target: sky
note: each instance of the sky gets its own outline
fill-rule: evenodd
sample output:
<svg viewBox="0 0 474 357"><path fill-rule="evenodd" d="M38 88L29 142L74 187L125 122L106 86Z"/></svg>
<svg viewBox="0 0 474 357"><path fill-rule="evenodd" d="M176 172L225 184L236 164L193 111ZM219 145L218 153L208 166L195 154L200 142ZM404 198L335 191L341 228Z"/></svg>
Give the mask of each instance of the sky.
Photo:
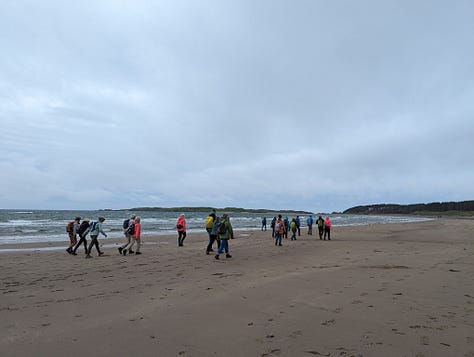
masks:
<svg viewBox="0 0 474 357"><path fill-rule="evenodd" d="M96 0L70 1L0 0L0 209L100 209L107 208L199 206L309 210L315 212L343 211L353 206L380 203L403 204L474 200L474 1L383 0L335 1L312 0L208 0L192 1Z"/></svg>

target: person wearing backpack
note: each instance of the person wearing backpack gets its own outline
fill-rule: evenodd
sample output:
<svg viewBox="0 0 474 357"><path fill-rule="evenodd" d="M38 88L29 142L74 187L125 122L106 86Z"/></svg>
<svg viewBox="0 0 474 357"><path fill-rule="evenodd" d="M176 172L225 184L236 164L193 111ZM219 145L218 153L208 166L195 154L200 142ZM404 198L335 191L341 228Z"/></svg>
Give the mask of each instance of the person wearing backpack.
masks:
<svg viewBox="0 0 474 357"><path fill-rule="evenodd" d="M124 220L123 225L124 235L126 239L126 243L119 247L118 248L119 254L122 254L123 249L128 245L131 243L132 235L131 236L130 232L132 229L131 225L132 227L133 222L136 218L136 214L132 214L129 219ZM133 254L134 252L129 250L128 254Z"/></svg>
<svg viewBox="0 0 474 357"><path fill-rule="evenodd" d="M217 228L218 236L220 240L220 244L216 254L215 259L219 260L219 256L224 250L226 254L226 258L230 258L232 257L229 253L229 249L228 240L234 238L233 233L233 229L229 218L227 214L223 214L219 221Z"/></svg>
<svg viewBox="0 0 474 357"><path fill-rule="evenodd" d="M324 223L324 221L321 215L319 215L318 220L317 218L316 223L318 227L318 231L320 239L321 240L323 239Z"/></svg>
<svg viewBox="0 0 474 357"><path fill-rule="evenodd" d="M217 220L216 211L214 208L211 213L206 217L205 227L209 237L208 244L206 248L206 254L209 254L209 252L213 252L212 246L215 241L216 241L217 237L217 233L213 234L212 234L214 226Z"/></svg>
<svg viewBox="0 0 474 357"><path fill-rule="evenodd" d="M91 222L90 229L90 235L91 241L89 245L88 250L86 257L87 258L92 258L91 254L91 250L93 246L95 246L98 253L98 256L102 256L104 253L100 251L99 243L98 238L99 234L101 234L105 236L103 237L107 237L107 235L103 230L102 224L105 220L105 218L101 216L102 217L98 217L98 221Z"/></svg>
<svg viewBox="0 0 474 357"><path fill-rule="evenodd" d="M296 216L296 219L295 219L297 227L298 235L299 237L301 234L300 228L301 226L301 222L299 216Z"/></svg>
<svg viewBox="0 0 474 357"><path fill-rule="evenodd" d="M186 237L186 224L185 215L183 214L181 214L179 218L177 220L176 227L178 234L178 246L181 247L183 246L183 243Z"/></svg>
<svg viewBox="0 0 474 357"><path fill-rule="evenodd" d="M312 228L313 222L313 218L311 215L307 218L306 222L308 227L308 231L307 233L308 235L312 235Z"/></svg>
<svg viewBox="0 0 474 357"><path fill-rule="evenodd" d="M283 246L282 245L282 238L286 231L286 229L284 221L283 222L282 217L280 213L278 216L278 218L275 223L274 229L275 235L275 245Z"/></svg>
<svg viewBox="0 0 474 357"><path fill-rule="evenodd" d="M213 226L209 234L209 241L208 245L206 249L206 255L209 255L210 252L213 252L212 246L216 241L217 243L217 249L219 248L220 244L220 240L218 237L218 227L220 222L220 218L218 217L217 216L213 223Z"/></svg>
<svg viewBox="0 0 474 357"><path fill-rule="evenodd" d="M137 245L137 248L135 254L135 255L139 255L143 253L140 252L141 244L141 230L140 217L135 217L135 219L131 221L131 226L129 227L134 227L128 230L129 233L131 238L131 242L123 248L122 253L126 257L127 253L131 254L135 253L131 250L136 241Z"/></svg>
<svg viewBox="0 0 474 357"><path fill-rule="evenodd" d="M70 240L70 244L66 250L67 253L72 254L72 251L74 247L77 243L77 231L79 227L80 223L81 217L75 217L74 221L67 222L66 231L68 234Z"/></svg>
<svg viewBox="0 0 474 357"><path fill-rule="evenodd" d="M83 243L86 255L88 251L87 246L87 242L86 237L90 230L90 221L88 218L84 218L77 231L78 234L80 239L72 251L71 255L77 255L76 252L79 247L80 247Z"/></svg>

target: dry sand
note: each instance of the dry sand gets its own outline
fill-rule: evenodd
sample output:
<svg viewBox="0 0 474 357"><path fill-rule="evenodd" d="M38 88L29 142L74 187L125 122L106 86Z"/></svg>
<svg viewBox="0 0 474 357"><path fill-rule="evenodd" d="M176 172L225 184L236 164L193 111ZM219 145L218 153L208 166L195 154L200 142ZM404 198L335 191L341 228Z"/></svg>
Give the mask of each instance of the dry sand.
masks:
<svg viewBox="0 0 474 357"><path fill-rule="evenodd" d="M177 248L175 236L147 238L141 256L120 256L115 247L105 248L106 256L85 260L81 248L78 256L70 256L62 250L7 253L1 253L0 356L470 356L474 356L474 220L438 219L428 222L393 225L334 228L332 241L322 241L315 235L307 236L305 230L297 241L283 240L284 247L275 247L270 232L236 232L236 238L230 241L231 259L214 260L213 255L204 255L206 234L189 235L183 248ZM102 238L101 243L115 243ZM162 241L169 244L150 244Z"/></svg>

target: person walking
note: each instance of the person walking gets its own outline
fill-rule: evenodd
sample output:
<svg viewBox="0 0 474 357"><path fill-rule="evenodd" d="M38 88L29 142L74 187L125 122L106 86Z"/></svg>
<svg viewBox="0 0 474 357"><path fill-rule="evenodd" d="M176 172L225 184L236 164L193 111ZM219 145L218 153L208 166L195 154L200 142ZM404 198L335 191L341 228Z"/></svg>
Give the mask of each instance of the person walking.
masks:
<svg viewBox="0 0 474 357"><path fill-rule="evenodd" d="M321 215L319 215L318 220L317 218L316 223L318 227L319 238L322 240L323 238L324 225L324 221Z"/></svg>
<svg viewBox="0 0 474 357"><path fill-rule="evenodd" d="M85 251L86 256L88 252L87 243L87 238L86 240L87 235L90 230L90 221L88 218L84 218L79 227L77 231L78 234L80 239L76 245L73 249L71 254L73 255L77 255L76 251L83 243Z"/></svg>
<svg viewBox="0 0 474 357"><path fill-rule="evenodd" d="M104 231L102 225L105 220L105 218L101 216L99 218L98 216L98 221L92 222L90 228L90 235L91 241L89 245L88 250L86 257L87 258L92 258L91 254L91 250L93 246L95 246L98 253L98 256L102 256L104 253L100 250L98 238L99 234L101 234L105 237L107 237L107 235Z"/></svg>
<svg viewBox="0 0 474 357"><path fill-rule="evenodd" d="M133 222L134 222L136 218L136 214L132 214L129 219L124 220L123 225L124 235L126 239L126 243L119 247L118 248L119 254L122 254L124 248L130 244L131 243L132 235L130 232L132 231ZM133 251L129 250L129 254L135 253Z"/></svg>
<svg viewBox="0 0 474 357"><path fill-rule="evenodd" d="M219 260L219 255L224 251L226 254L226 258L230 258L232 257L229 253L229 247L228 240L234 238L232 224L231 226L230 220L227 214L223 214L220 220L217 228L218 234L220 240L220 244L216 254L215 259Z"/></svg>
<svg viewBox="0 0 474 357"><path fill-rule="evenodd" d="M206 218L205 225L206 230L208 234L208 244L206 248L206 254L209 254L209 252L213 252L212 246L213 244L217 239L217 234L213 228L217 220L216 211L214 208ZM217 249L219 245L220 244L217 244Z"/></svg>
<svg viewBox="0 0 474 357"><path fill-rule="evenodd" d="M277 218L275 217L274 216L271 222L272 233L272 237L275 237L275 225Z"/></svg>
<svg viewBox="0 0 474 357"><path fill-rule="evenodd" d="M293 218L290 224L290 228L292 233L291 240L294 241L292 240L297 240L296 237L296 233L297 229L296 220Z"/></svg>
<svg viewBox="0 0 474 357"><path fill-rule="evenodd" d="M286 216L283 220L285 228L284 238L287 239L288 237L288 233L290 230L290 222L288 218L288 216Z"/></svg>
<svg viewBox="0 0 474 357"><path fill-rule="evenodd" d="M77 243L77 231L80 225L80 223L81 217L75 217L74 221L68 222L67 226L66 227L66 231L68 234L70 240L70 244L66 250L67 253L72 254L73 249L74 247Z"/></svg>
<svg viewBox="0 0 474 357"><path fill-rule="evenodd" d="M262 226L261 230L264 231L268 230L267 229L267 221L266 217L263 217L262 220Z"/></svg>
<svg viewBox="0 0 474 357"><path fill-rule="evenodd" d="M284 222L283 222L281 214L279 214L278 217L278 219L276 220L274 229L275 233L275 245L283 246L282 245L282 238L286 231Z"/></svg>
<svg viewBox="0 0 474 357"><path fill-rule="evenodd" d="M212 245L213 247L214 242L217 242L217 250L219 247L221 242L218 235L218 226L220 222L220 218L218 217L217 216L213 223L213 226L209 234L209 242L207 247L206 248L206 255L209 255L210 252L213 252Z"/></svg>
<svg viewBox="0 0 474 357"><path fill-rule="evenodd" d="M326 240L326 233L328 237L328 240L331 240L330 235L331 230L332 228L332 224L328 216L327 215L324 221L324 240Z"/></svg>
<svg viewBox="0 0 474 357"><path fill-rule="evenodd" d="M296 219L295 219L297 227L298 235L299 236L301 235L301 231L300 230L301 226L301 222L299 216L296 216Z"/></svg>
<svg viewBox="0 0 474 357"><path fill-rule="evenodd" d="M141 230L140 217L135 216L134 220L130 222L133 228L129 229L130 237L130 243L125 246L122 251L122 254L126 257L127 253L131 254L135 253L135 255L141 255L142 253L140 252L141 244ZM137 247L136 252L132 252L132 248L135 243L137 243Z"/></svg>
<svg viewBox="0 0 474 357"><path fill-rule="evenodd" d="M308 231L307 233L308 235L312 235L312 228L313 222L313 218L311 215L307 217L306 222L308 227Z"/></svg>
<svg viewBox="0 0 474 357"><path fill-rule="evenodd" d="M178 246L181 247L183 246L183 243L186 237L186 224L185 215L183 214L181 214L179 218L177 220L176 227L178 234Z"/></svg>

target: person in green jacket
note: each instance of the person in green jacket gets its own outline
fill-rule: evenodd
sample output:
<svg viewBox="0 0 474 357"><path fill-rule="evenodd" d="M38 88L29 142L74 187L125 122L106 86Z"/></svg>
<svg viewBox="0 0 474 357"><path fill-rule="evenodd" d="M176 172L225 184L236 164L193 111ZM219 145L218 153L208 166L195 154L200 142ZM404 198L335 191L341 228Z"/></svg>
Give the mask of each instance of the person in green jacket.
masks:
<svg viewBox="0 0 474 357"><path fill-rule="evenodd" d="M318 220L317 218L316 223L318 227L319 236L322 241L323 236L324 226L324 221L321 215L319 215Z"/></svg>
<svg viewBox="0 0 474 357"><path fill-rule="evenodd" d="M221 242L217 251L217 254L215 255L215 259L219 260L219 256L224 250L227 258L233 257L229 253L229 249L228 240L233 238L233 230L229 218L227 214L223 214L219 222L218 229L217 227L218 236Z"/></svg>

